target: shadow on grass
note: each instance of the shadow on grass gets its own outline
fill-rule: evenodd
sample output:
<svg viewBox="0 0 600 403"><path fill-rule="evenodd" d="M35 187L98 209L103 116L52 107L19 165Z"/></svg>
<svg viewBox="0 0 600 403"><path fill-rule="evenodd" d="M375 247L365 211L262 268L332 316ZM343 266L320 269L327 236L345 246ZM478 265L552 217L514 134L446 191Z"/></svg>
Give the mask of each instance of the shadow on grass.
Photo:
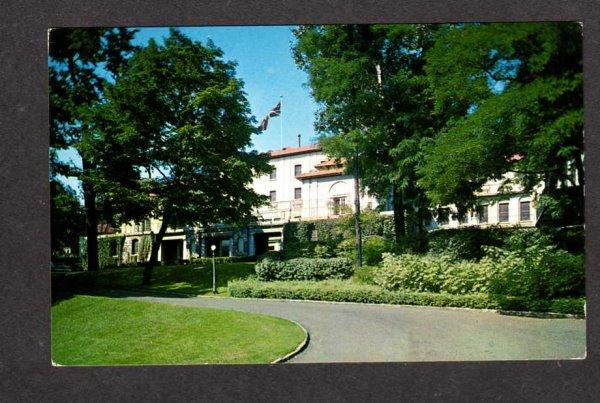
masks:
<svg viewBox="0 0 600 403"><path fill-rule="evenodd" d="M107 270L96 273L84 272L53 276L52 283L52 303L71 298L77 294L110 296L118 298L133 295L158 295L166 297L183 298L201 295L209 295L224 296L228 295L227 286L229 281L247 278L254 275L254 262L240 262L236 263L221 263L216 265L217 279L217 294L212 293L212 267L208 265L192 265L158 266L154 268L151 285L142 286L143 268L139 267L120 268Z"/></svg>

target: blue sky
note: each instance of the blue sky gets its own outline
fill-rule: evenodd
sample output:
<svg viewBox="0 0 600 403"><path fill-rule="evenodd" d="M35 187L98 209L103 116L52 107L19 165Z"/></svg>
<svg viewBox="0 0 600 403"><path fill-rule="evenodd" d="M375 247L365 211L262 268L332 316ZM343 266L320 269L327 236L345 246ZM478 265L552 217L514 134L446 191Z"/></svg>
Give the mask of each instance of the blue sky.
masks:
<svg viewBox="0 0 600 403"><path fill-rule="evenodd" d="M291 53L291 44L294 40L291 26L260 26L248 27L224 26L222 27L180 27L180 31L194 40L204 42L209 38L224 51L223 59L237 62L236 75L244 81L244 87L253 114L259 122L279 101L283 95L282 117L275 117L270 120L268 129L261 134L253 137L253 147L261 152L280 148L280 134L283 133L283 146L297 146L297 134L302 134L302 145L313 142L316 136L313 125L317 106L311 97L309 89L306 85L308 78L306 74L297 68ZM160 42L168 35L168 28L140 28L134 39L135 44L145 46L151 37ZM60 153L62 159L70 160L79 165L80 161L75 151L70 150ZM77 180L70 179L66 180L75 190L79 192Z"/></svg>

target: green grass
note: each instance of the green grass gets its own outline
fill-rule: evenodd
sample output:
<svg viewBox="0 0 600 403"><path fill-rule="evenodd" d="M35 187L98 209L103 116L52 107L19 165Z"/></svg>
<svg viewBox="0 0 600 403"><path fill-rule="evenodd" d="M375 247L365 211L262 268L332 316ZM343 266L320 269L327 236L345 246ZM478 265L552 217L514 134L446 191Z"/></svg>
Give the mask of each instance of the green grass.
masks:
<svg viewBox="0 0 600 403"><path fill-rule="evenodd" d="M52 307L52 358L54 362L63 365L178 364L223 363L268 363L294 350L305 337L303 330L292 322L271 316L212 309L175 306L164 304L100 297L79 295L59 302Z"/></svg>
<svg viewBox="0 0 600 403"><path fill-rule="evenodd" d="M97 285L107 287L135 287L158 291L177 292L196 295L212 295L212 265L188 264L187 265L165 266L156 266L153 271L151 285L142 287L143 268L139 267L127 268L116 268L99 274ZM216 265L217 277L217 295L223 296L228 295L227 285L228 281L246 278L254 274L254 262L242 262L238 263L221 263Z"/></svg>

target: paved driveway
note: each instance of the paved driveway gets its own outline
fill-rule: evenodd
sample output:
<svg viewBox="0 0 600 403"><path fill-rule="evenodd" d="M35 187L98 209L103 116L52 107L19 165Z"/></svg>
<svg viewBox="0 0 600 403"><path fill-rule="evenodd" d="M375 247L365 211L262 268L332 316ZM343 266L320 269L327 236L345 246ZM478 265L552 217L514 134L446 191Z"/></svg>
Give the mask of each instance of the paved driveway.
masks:
<svg viewBox="0 0 600 403"><path fill-rule="evenodd" d="M302 324L310 333L310 342L306 350L289 362L371 362L396 361L509 360L583 358L585 354L585 321L578 319L545 319L509 316L487 311L425 307L268 300L200 297L182 298L148 296L120 291L111 291L112 296L172 304L227 309L267 314L290 319Z"/></svg>

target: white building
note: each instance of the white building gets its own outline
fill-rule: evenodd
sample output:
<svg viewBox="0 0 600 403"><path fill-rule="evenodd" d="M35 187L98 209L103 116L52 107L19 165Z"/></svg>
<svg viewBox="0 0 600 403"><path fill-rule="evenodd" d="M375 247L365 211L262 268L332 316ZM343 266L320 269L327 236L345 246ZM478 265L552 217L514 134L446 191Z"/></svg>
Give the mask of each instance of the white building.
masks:
<svg viewBox="0 0 600 403"><path fill-rule="evenodd" d="M159 260L172 261L188 260L193 257L209 256L210 245L217 245L216 256L258 256L269 250L280 250L283 242L283 225L289 221L328 219L354 212L354 176L345 174L343 166L326 156L316 144L302 147L289 147L270 152L273 173L253 179L252 188L258 193L270 197L270 203L256 210L257 222L244 228L236 228L223 224L218 224L210 228L181 228L168 230L159 251ZM471 212L461 220L457 219L455 206L447 206L449 220L429 223L428 228L455 228L472 225L532 226L536 223L535 195L523 193L519 187L509 192L503 191L501 199L497 201L501 181L491 181L486 183L479 195L482 204L481 213ZM139 224L132 223L123 225L119 234L125 236L122 258L124 262L139 261L142 238L152 233L157 233L160 226L160 220L148 220ZM379 204L377 199L366 192L360 195L361 208L377 208ZM390 215L392 211L381 211Z"/></svg>

